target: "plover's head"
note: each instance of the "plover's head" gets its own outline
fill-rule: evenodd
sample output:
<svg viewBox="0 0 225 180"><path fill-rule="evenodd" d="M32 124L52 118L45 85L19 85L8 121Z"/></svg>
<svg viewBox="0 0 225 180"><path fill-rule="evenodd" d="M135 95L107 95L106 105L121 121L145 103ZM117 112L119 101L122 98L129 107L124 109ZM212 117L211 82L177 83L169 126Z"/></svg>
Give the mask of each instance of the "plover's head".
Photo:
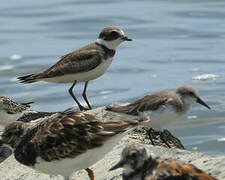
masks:
<svg viewBox="0 0 225 180"><path fill-rule="evenodd" d="M97 43L98 43L105 46L106 47L110 49L115 50L117 46L119 46L122 42L127 41L132 41L132 39L129 39L120 28L116 27L107 27L103 29L99 35L98 40L97 38Z"/></svg>
<svg viewBox="0 0 225 180"><path fill-rule="evenodd" d="M176 92L181 98L185 105L189 106L196 102L208 108L209 110L210 108L198 95L198 93L196 89L191 86L183 86L179 88L176 91Z"/></svg>
<svg viewBox="0 0 225 180"><path fill-rule="evenodd" d="M23 136L25 131L28 126L27 124L26 126L26 123L18 121L16 122L14 122L5 127L5 129L2 135L1 136L1 144L5 144L11 147L12 148L13 148L17 147L20 142L21 142L22 136Z"/></svg>
<svg viewBox="0 0 225 180"><path fill-rule="evenodd" d="M143 145L137 144L132 144L127 146L123 149L120 161L109 170L110 171L114 170L118 168L124 168L124 174L128 175L143 167L144 163L149 159L148 154L146 149Z"/></svg>

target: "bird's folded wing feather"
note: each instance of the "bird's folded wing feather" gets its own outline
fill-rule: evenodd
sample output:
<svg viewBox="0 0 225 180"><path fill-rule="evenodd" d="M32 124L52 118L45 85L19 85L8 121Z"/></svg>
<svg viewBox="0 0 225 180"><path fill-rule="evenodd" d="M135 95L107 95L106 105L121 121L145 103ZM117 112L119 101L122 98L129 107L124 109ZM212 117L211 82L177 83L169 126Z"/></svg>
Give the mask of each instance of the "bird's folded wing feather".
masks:
<svg viewBox="0 0 225 180"><path fill-rule="evenodd" d="M129 123L124 123L116 121L106 122L108 123L101 122L95 119L94 116L79 112L75 112L75 113L60 115L44 123L39 125L38 129L35 133L34 137L29 140L29 143L23 146L28 149L24 148L23 153L26 157L27 152L29 152L29 148L37 150L34 154L35 156L39 156L46 161L59 160L63 158L73 158L91 149L101 146L110 138L120 132L126 131L129 125L126 125ZM132 125L139 122L137 121L132 121L128 124ZM118 123L122 126L123 127L119 127Z"/></svg>
<svg viewBox="0 0 225 180"><path fill-rule="evenodd" d="M59 160L65 158L74 158L87 151L90 149L96 148L102 146L108 139L117 134L126 131L131 128L136 126L140 123L149 119L144 117L133 120L127 121L113 120L105 122L98 121L94 116L85 113L79 112L74 112L70 113L62 113L57 115L42 122L30 130L19 145L15 152L15 158L21 163L25 165L34 165L36 162L36 158L39 157L47 161Z"/></svg>
<svg viewBox="0 0 225 180"><path fill-rule="evenodd" d="M125 106L114 107L112 106L108 106L107 109L108 110L116 112L119 112L134 115L138 115L139 112L141 112L149 110L149 111L153 110L157 110L159 107L160 106L164 104L168 101L168 97L160 97L160 99L158 95L148 95L142 98L143 99L138 100L135 102Z"/></svg>
<svg viewBox="0 0 225 180"><path fill-rule="evenodd" d="M203 171L197 168L193 165L189 164L181 163L171 160L166 160L164 163L162 160L162 162L158 164L156 168L154 170L154 177L147 179L150 180L163 180L167 179L186 180L184 179L191 180L197 179L200 180L215 180L215 179L207 174Z"/></svg>
<svg viewBox="0 0 225 180"><path fill-rule="evenodd" d="M101 62L101 54L98 49L94 49L92 50L88 49L86 50L82 50L73 52L66 55L62 57L62 59L54 65L42 73L39 74L39 77L42 78L50 78L56 76L61 76L67 74L75 73L86 72L96 68Z"/></svg>

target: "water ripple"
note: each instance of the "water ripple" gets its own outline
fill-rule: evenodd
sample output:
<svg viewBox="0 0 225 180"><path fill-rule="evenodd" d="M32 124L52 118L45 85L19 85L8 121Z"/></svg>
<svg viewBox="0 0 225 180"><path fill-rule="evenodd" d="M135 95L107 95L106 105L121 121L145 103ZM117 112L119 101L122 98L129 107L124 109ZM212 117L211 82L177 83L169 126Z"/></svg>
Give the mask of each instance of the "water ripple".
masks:
<svg viewBox="0 0 225 180"><path fill-rule="evenodd" d="M220 12L216 11L209 10L211 11L201 11L197 10L199 11L180 11L169 13L169 15L171 15L175 16L179 18L204 18L208 20L211 19L224 19L225 17L225 13L224 11Z"/></svg>
<svg viewBox="0 0 225 180"><path fill-rule="evenodd" d="M54 30L55 31L59 31L63 30L65 32L89 32L93 29L95 33L96 27L103 27L109 25L115 24L119 25L132 24L141 24L146 23L146 20L129 17L123 16L100 16L102 17L97 16L95 17L87 17L89 18L84 17L78 18L59 20L52 21L48 22L40 23L41 26L46 26ZM101 25L105 24L104 25L104 26Z"/></svg>
<svg viewBox="0 0 225 180"><path fill-rule="evenodd" d="M145 39L150 39L148 38L155 39L222 39L220 38L224 39L225 37L225 32L223 31L211 32L197 31L189 29L180 28L176 27L159 27L155 28L141 28L129 29L129 30L131 33L138 32L140 33L136 34L136 38Z"/></svg>

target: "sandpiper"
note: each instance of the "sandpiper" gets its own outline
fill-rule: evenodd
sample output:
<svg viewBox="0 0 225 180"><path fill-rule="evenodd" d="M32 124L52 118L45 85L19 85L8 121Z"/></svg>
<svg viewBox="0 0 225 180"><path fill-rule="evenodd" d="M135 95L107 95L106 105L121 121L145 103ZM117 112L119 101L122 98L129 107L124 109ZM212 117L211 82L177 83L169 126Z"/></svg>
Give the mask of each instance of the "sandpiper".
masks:
<svg viewBox="0 0 225 180"><path fill-rule="evenodd" d="M0 97L0 125L4 126L13 122L17 120L21 117L22 117L25 112L30 108L30 104L34 102L19 103L14 101L7 97L1 96Z"/></svg>
<svg viewBox="0 0 225 180"><path fill-rule="evenodd" d="M188 164L183 162L176 161L171 159L167 159L158 157L153 158L148 152L144 146L139 144L133 144L126 146L122 152L121 159L117 164L110 169L110 171L119 168L124 168L122 176L123 176L123 180L217 180L212 177L192 164Z"/></svg>
<svg viewBox="0 0 225 180"><path fill-rule="evenodd" d="M116 27L105 27L101 32L96 42L90 44L82 48L65 55L56 64L44 71L39 73L32 74L17 78L23 83L32 83L40 81L44 81L58 83L73 83L69 90L70 95L71 95L79 107L81 111L83 110L87 110L87 108L83 107L77 99L73 93L73 89L77 82L85 82L84 89L82 95L90 110L91 106L86 96L86 91L89 81L95 79L104 74L107 69L111 63L115 54L117 46L119 46L122 42L127 41L131 41L124 33L120 28Z"/></svg>
<svg viewBox="0 0 225 180"><path fill-rule="evenodd" d="M193 103L197 102L198 103L210 109L210 107L199 97L196 89L190 86L182 86L175 91L161 92L148 95L130 104L123 106L117 106L117 107L109 105L106 109L110 111L118 112L123 113L134 115L145 115L150 116L151 120L146 124L155 129L160 130L164 127L175 121L179 119L189 111Z"/></svg>
<svg viewBox="0 0 225 180"><path fill-rule="evenodd" d="M11 147L14 152L14 155L17 161L25 165L44 173L55 175L62 175L67 180L68 180L72 172L83 169L87 171L91 180L94 180L94 174L92 170L88 168L103 157L108 152L113 148L116 144L127 132L141 123L150 119L147 117L139 117L133 120L126 121L122 120L111 120L106 122L102 122L95 118L95 116L80 112L74 112L66 111L62 113L58 113L46 118L44 118L27 123L17 121L8 125L5 129L0 141L4 148L4 144Z"/></svg>
<svg viewBox="0 0 225 180"><path fill-rule="evenodd" d="M164 135L161 130L166 126L175 121L179 119L187 113L191 109L192 104L196 102L210 109L210 107L199 97L196 89L190 86L182 86L175 91L161 92L149 95L146 96L130 104L123 106L109 106L105 109L112 111L134 115L142 115L149 116L151 120L144 125L146 125L158 130L159 134L164 142L165 142L169 148L170 146L166 141ZM153 145L155 145L150 133L150 139Z"/></svg>

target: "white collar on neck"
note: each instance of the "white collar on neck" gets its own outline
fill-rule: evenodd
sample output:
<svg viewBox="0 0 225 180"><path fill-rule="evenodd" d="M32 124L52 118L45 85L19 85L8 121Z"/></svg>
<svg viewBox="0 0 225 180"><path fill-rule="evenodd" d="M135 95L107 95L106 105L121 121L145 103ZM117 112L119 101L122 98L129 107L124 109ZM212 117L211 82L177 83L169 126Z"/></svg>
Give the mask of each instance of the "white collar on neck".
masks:
<svg viewBox="0 0 225 180"><path fill-rule="evenodd" d="M116 50L117 46L122 42L124 41L119 39L118 39L111 41L106 41L102 39L98 38L96 42L99 44L100 44L108 48L108 49L115 50Z"/></svg>

